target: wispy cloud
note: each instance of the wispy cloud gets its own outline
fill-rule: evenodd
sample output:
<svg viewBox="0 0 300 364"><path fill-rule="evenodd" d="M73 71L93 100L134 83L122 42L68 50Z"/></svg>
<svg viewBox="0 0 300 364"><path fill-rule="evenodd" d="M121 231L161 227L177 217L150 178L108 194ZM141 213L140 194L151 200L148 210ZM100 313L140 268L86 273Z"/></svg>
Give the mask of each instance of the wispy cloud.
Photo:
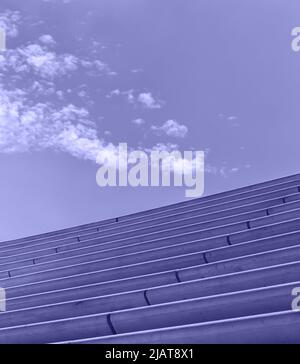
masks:
<svg viewBox="0 0 300 364"><path fill-rule="evenodd" d="M168 136L179 138L183 138L187 135L188 131L188 129L186 125L180 124L176 121L174 120L168 120L161 126L154 126L156 125L151 126L151 130L152 130L157 134L161 135L164 134Z"/></svg>

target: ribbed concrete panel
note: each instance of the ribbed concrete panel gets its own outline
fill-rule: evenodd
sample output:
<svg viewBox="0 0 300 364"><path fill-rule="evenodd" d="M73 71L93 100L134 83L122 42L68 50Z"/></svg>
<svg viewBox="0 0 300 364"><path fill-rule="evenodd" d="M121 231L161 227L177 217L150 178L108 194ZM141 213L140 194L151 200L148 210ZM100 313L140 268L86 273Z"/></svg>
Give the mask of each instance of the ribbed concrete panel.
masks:
<svg viewBox="0 0 300 364"><path fill-rule="evenodd" d="M0 343L228 343L300 343L300 314L292 309L293 289L300 286L300 175L294 175L218 194L134 214L7 242L0 243L0 286L6 289L7 311L0 313Z"/></svg>

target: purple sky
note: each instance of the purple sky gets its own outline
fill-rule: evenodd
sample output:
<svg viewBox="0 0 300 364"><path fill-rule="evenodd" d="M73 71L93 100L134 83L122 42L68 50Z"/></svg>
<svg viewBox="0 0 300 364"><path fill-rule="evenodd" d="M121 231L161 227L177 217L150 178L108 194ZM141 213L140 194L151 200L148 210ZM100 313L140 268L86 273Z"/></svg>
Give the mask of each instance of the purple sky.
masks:
<svg viewBox="0 0 300 364"><path fill-rule="evenodd" d="M174 144L181 150L203 150L207 151L205 195L299 172L295 160L300 154L299 131L299 118L300 54L291 51L291 29L300 25L300 0L187 0L25 0L2 0L0 7L0 24L8 34L7 51L0 54L0 163L1 169L0 190L0 240L10 239L104 219L184 200L184 188L99 188L96 183L97 164L93 161L95 145L105 149L108 143L115 145L126 141L131 148L154 148L159 142L162 149ZM178 133L170 131L165 123L171 120Z"/></svg>

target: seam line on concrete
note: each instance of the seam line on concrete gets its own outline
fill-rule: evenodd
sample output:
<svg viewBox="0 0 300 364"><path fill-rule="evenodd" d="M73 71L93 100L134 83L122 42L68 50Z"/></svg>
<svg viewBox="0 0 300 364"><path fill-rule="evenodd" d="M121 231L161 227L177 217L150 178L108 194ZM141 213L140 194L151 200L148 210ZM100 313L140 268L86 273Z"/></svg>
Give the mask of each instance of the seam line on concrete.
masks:
<svg viewBox="0 0 300 364"><path fill-rule="evenodd" d="M266 209L266 213L269 217L270 216L270 212L269 209Z"/></svg>
<svg viewBox="0 0 300 364"><path fill-rule="evenodd" d="M250 221L245 222L247 223L248 230L249 229L251 229L251 226Z"/></svg>
<svg viewBox="0 0 300 364"><path fill-rule="evenodd" d="M175 271L175 275L178 282L178 283L182 283L181 278L180 280L179 272L177 271Z"/></svg>
<svg viewBox="0 0 300 364"><path fill-rule="evenodd" d="M147 294L147 290L144 290L144 297L146 301L146 302L150 307L151 305L151 304L148 298Z"/></svg>
<svg viewBox="0 0 300 364"><path fill-rule="evenodd" d="M203 253L203 258L206 264L208 264L208 261L206 256L206 252Z"/></svg>
<svg viewBox="0 0 300 364"><path fill-rule="evenodd" d="M58 251L58 247L56 247L55 250L56 253L60 252Z"/></svg>
<svg viewBox="0 0 300 364"><path fill-rule="evenodd" d="M36 263L36 259L33 259L33 265L37 264Z"/></svg>
<svg viewBox="0 0 300 364"><path fill-rule="evenodd" d="M80 237L77 237L77 241L80 242L81 242Z"/></svg>
<svg viewBox="0 0 300 364"><path fill-rule="evenodd" d="M8 273L8 277L11 278L11 274L9 270L7 273Z"/></svg>
<svg viewBox="0 0 300 364"><path fill-rule="evenodd" d="M116 335L117 333L112 323L111 318L111 314L108 314L107 317L107 321L108 325L110 328L113 334Z"/></svg>

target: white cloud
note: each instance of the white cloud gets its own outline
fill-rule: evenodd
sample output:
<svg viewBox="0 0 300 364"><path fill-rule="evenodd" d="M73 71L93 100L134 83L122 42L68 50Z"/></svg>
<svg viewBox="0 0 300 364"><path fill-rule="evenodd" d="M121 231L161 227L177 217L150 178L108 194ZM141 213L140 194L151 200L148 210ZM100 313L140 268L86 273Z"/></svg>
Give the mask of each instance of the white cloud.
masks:
<svg viewBox="0 0 300 364"><path fill-rule="evenodd" d="M97 125L91 119L88 110L69 103L63 105L64 96L69 94L68 84L60 83L60 88L56 88L54 78L68 76L75 71L81 68L81 71L105 72L108 68L100 60L84 61L71 54L58 54L47 49L47 45L53 44L54 40L51 36L45 35L39 39L44 45L32 44L14 49L9 49L4 53L0 55L0 153L8 153L25 152L46 149L56 150L68 153L76 157L96 161L97 156L100 151L106 150L107 144L98 135ZM0 21L3 21L4 15L0 14ZM109 149L113 150L112 144Z"/></svg>
<svg viewBox="0 0 300 364"><path fill-rule="evenodd" d="M45 34L40 37L39 38L40 42L44 43L42 44L51 45L55 45L56 43L52 36L48 34Z"/></svg>
<svg viewBox="0 0 300 364"><path fill-rule="evenodd" d="M137 119L132 120L132 124L133 123L138 126L140 126L144 124L145 124L145 120L141 118L137 118Z"/></svg>
<svg viewBox="0 0 300 364"><path fill-rule="evenodd" d="M6 50L5 55L1 55L0 59L1 71L12 71L18 73L26 73L33 72L40 77L47 79L51 79L55 77L65 75L76 70L77 69L78 59L74 56L70 54L66 54L58 55L54 52L49 52L37 44L30 44L30 45L13 50Z"/></svg>
<svg viewBox="0 0 300 364"><path fill-rule="evenodd" d="M18 26L20 22L20 13L17 11L6 10L5 12L1 13L0 14L0 28L1 28L6 31L5 32L8 37L16 37L18 34Z"/></svg>
<svg viewBox="0 0 300 364"><path fill-rule="evenodd" d="M139 93L135 90L134 89L130 89L125 91L121 91L118 89L114 89L116 90L112 90L108 95L107 93L107 98L110 98L114 96L122 96L126 97L128 103L133 104L136 106L140 105L147 109L158 109L162 107L163 102L155 100L155 99L150 92L148 93Z"/></svg>
<svg viewBox="0 0 300 364"><path fill-rule="evenodd" d="M143 72L143 69L142 68L136 68L138 69L133 69L132 68L131 73L139 73Z"/></svg>
<svg viewBox="0 0 300 364"><path fill-rule="evenodd" d="M24 152L50 148L56 150L67 152L76 157L93 160L95 161L98 153L103 147L104 143L97 136L95 125L89 118L89 114L87 110L75 106L71 104L64 107L55 109L52 105L40 103L30 105L24 91L17 89L13 91L6 91L2 89L0 91L0 152L8 153L19 152Z"/></svg>
<svg viewBox="0 0 300 364"><path fill-rule="evenodd" d="M155 126L156 125L151 126L151 130L152 130L158 134L165 134L168 136L180 138L184 138L187 134L188 133L188 129L186 125L180 124L177 121L173 120L167 120L163 125L159 127Z"/></svg>
<svg viewBox="0 0 300 364"><path fill-rule="evenodd" d="M143 105L145 107L151 109L157 109L161 108L161 103L155 100L151 93L140 93L137 98L137 101Z"/></svg>
<svg viewBox="0 0 300 364"><path fill-rule="evenodd" d="M115 89L113 90L106 95L107 98L110 98L114 96L118 96L122 93L121 92L119 89Z"/></svg>
<svg viewBox="0 0 300 364"><path fill-rule="evenodd" d="M96 161L100 153L102 158L115 156L119 149L111 143L105 142L98 130L97 124L93 121L88 110L70 103L62 102L68 98L68 94L76 92L70 85L64 83L64 77L76 72L83 71L91 75L98 75L102 73L109 75L116 75L110 69L108 65L99 60L81 59L71 54L60 54L47 48L56 44L51 35L43 34L39 40L42 44L31 44L13 50L11 49L0 55L0 153L13 153L33 151L48 149L64 152L81 159ZM121 95L127 98L128 102L150 109L156 109L161 108L162 102L155 99L151 93L142 93L132 90L122 92L117 89L111 92L111 96L117 96ZM154 131L177 137L184 137L188 131L186 125L181 125L175 121L169 120L160 127L151 127ZM0 14L0 22L7 31L10 36L15 36L19 33L17 27L20 19L18 13L7 12ZM175 150L178 145L167 143L169 144L158 144L150 150ZM135 119L136 125L142 125L143 119ZM57 88L54 79L60 77L59 88ZM110 136L109 130L102 132L103 136ZM21 81L21 87L14 83L14 80ZM79 91L78 96L85 97L83 93Z"/></svg>
<svg viewBox="0 0 300 364"><path fill-rule="evenodd" d="M235 116L228 116L227 119L228 120L230 121L237 120L237 117Z"/></svg>

